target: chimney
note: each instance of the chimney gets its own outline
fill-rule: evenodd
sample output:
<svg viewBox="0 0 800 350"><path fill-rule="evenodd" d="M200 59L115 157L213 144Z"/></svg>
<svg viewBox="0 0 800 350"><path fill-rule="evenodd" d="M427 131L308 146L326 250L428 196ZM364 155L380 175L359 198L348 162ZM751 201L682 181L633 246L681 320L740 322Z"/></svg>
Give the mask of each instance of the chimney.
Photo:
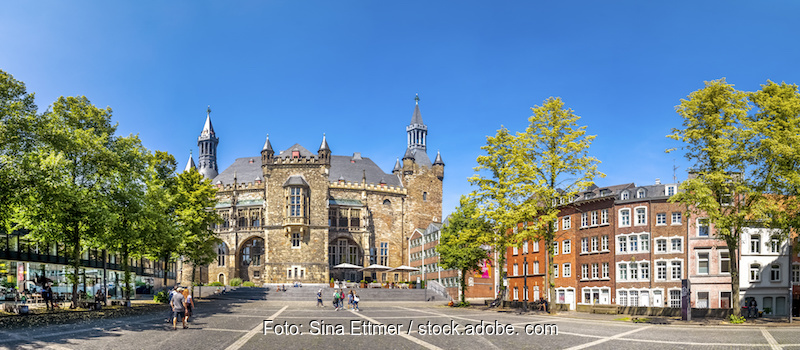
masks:
<svg viewBox="0 0 800 350"><path fill-rule="evenodd" d="M656 178L655 180L655 184L658 185L662 184L661 183L660 178Z"/></svg>

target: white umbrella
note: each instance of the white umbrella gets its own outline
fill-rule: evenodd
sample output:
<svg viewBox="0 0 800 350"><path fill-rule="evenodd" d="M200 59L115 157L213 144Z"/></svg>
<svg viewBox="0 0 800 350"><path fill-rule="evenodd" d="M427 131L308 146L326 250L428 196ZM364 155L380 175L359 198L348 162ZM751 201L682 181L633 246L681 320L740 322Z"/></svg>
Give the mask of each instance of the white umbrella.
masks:
<svg viewBox="0 0 800 350"><path fill-rule="evenodd" d="M373 264L366 267L362 268L358 271L373 271L388 270L392 269L390 267L378 264Z"/></svg>
<svg viewBox="0 0 800 350"><path fill-rule="evenodd" d="M360 266L359 266L347 263L343 263L333 267L333 268L340 269L359 269L362 267Z"/></svg>
<svg viewBox="0 0 800 350"><path fill-rule="evenodd" d="M399 271L404 272L419 271L419 269L417 268L412 267L404 265L401 265L401 266L394 268L388 271Z"/></svg>

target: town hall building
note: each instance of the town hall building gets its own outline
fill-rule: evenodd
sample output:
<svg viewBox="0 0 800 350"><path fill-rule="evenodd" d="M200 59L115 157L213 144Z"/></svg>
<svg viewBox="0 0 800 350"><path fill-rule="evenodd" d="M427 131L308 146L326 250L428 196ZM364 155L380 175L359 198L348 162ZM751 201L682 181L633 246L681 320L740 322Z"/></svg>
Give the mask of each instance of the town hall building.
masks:
<svg viewBox="0 0 800 350"><path fill-rule="evenodd" d="M219 140L214 131L209 112L198 140L199 155L196 169L218 188L216 210L223 222L213 228L223 243L218 246L218 259L207 267L207 282L219 281L225 283L236 277L256 284L301 282L310 283L326 283L332 278L355 281L361 280L400 281L408 278L406 273L389 271L360 272L356 269L333 269L336 265L347 263L365 267L373 263L395 268L409 263L408 240L414 230L442 220L442 186L444 175L444 163L440 154L432 162L427 153L427 126L422 122L418 96L410 124L406 127L407 145L402 158L398 158L391 172L384 172L374 161L358 152L351 155L334 155L325 135L315 153L298 143L279 151L274 148L268 135L260 154L236 159L228 168L218 173L216 157ZM185 169L195 167L191 157Z"/></svg>

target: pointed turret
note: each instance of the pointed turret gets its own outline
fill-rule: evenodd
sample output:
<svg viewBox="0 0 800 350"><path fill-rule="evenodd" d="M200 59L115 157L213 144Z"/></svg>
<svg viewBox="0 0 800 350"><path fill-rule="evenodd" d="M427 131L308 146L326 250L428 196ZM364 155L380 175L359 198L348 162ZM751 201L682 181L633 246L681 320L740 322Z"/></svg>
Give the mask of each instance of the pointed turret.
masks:
<svg viewBox="0 0 800 350"><path fill-rule="evenodd" d="M192 169L196 169L196 167L195 163L193 159L192 153L190 151L190 156L188 160L185 168L184 171L189 171Z"/></svg>
<svg viewBox="0 0 800 350"><path fill-rule="evenodd" d="M266 140L261 152L262 158L262 166L272 161L274 155L274 151L269 139L269 134L267 134Z"/></svg>
<svg viewBox="0 0 800 350"><path fill-rule="evenodd" d="M330 159L331 151L329 147L326 138L326 136L323 132L323 138L320 146L318 151L318 155L319 159L325 163L329 163Z"/></svg>
<svg viewBox="0 0 800 350"><path fill-rule="evenodd" d="M444 166L444 163L441 156L440 152L437 149L437 155L433 164L434 165L440 165Z"/></svg>
<svg viewBox="0 0 800 350"><path fill-rule="evenodd" d="M396 173L402 170L402 166L399 158L397 158L396 163L394 167L392 172L395 173Z"/></svg>
<svg viewBox="0 0 800 350"><path fill-rule="evenodd" d="M205 178L214 179L218 174L216 155L216 150L219 140L216 136L210 118L211 109L210 110L210 105L207 110L207 117L201 134L198 138L199 156L198 163L198 170Z"/></svg>
<svg viewBox="0 0 800 350"><path fill-rule="evenodd" d="M404 155L403 160L404 161L408 159L411 160L415 160L414 153L411 148L407 148L407 149Z"/></svg>
<svg viewBox="0 0 800 350"><path fill-rule="evenodd" d="M409 153L410 150L417 165L424 167L430 167L432 164L427 155L427 127L422 120L419 105L419 96L415 95L415 107L411 122L406 128L408 141L405 159Z"/></svg>
<svg viewBox="0 0 800 350"><path fill-rule="evenodd" d="M319 149L319 151L330 151L330 149L327 142L325 133L323 133L323 139Z"/></svg>

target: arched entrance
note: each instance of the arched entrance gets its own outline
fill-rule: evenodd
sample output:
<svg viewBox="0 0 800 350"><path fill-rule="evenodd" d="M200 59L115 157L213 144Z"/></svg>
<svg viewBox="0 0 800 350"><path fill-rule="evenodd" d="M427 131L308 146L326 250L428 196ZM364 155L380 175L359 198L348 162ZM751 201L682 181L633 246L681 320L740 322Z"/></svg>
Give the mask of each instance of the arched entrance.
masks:
<svg viewBox="0 0 800 350"><path fill-rule="evenodd" d="M331 277L337 280L359 281L363 279L363 273L355 269L332 269L335 266L344 263L363 266L363 249L352 239L345 237L335 239L329 243L329 267L331 268Z"/></svg>
<svg viewBox="0 0 800 350"><path fill-rule="evenodd" d="M261 280L261 271L260 267L262 262L264 251L264 240L260 238L251 238L242 245L239 256L239 277L244 281Z"/></svg>

